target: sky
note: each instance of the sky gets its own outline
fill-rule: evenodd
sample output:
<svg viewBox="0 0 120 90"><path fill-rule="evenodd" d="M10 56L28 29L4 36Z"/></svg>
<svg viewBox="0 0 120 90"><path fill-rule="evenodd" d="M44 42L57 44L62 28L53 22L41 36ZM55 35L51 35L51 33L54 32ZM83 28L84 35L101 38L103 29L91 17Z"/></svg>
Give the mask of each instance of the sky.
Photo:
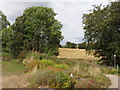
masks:
<svg viewBox="0 0 120 90"><path fill-rule="evenodd" d="M54 12L58 14L57 15L55 18L59 21L60 21L63 26L61 30L64 37L64 38L61 42L62 46L63 45L68 41L73 42L77 44L83 42L84 34L84 32L82 22L82 18L83 14L88 13L90 12L88 10L92 9L94 7L91 5L101 5L99 4L105 5L110 4L108 3L112 0L0 0L0 10L7 16L8 22L9 20L11 24L15 22L16 17L22 15L23 11L27 8L34 6L40 6L49 7L53 8Z"/></svg>

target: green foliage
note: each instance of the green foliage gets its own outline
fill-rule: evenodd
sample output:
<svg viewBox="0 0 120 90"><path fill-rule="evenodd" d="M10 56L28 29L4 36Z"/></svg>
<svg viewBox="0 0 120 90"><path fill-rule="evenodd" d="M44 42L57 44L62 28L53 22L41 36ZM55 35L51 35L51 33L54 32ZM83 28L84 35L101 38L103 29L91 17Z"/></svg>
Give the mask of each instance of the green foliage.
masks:
<svg viewBox="0 0 120 90"><path fill-rule="evenodd" d="M0 11L0 15L2 18L2 29L7 28L10 24L10 23L7 19L6 15L2 14L4 13Z"/></svg>
<svg viewBox="0 0 120 90"><path fill-rule="evenodd" d="M102 73L101 67L99 67L95 64L89 64L83 60L83 62L81 59L80 63L78 63L70 68L70 69L64 71L70 75L71 72L73 75L73 80L76 84L75 83L75 88L107 88L110 84L110 80L105 76L103 75L106 73Z"/></svg>
<svg viewBox="0 0 120 90"><path fill-rule="evenodd" d="M56 72L51 71L53 70L41 70L43 71L39 71L35 73L31 79L31 83L32 87L39 87L41 85L46 85L50 84L49 80L55 79L54 78L56 74L55 75Z"/></svg>
<svg viewBox="0 0 120 90"><path fill-rule="evenodd" d="M24 50L31 50L38 51L42 53L46 53L52 55L58 55L58 49L60 41L64 38L61 36L61 32L60 30L62 27L61 23L56 20L55 18L56 14L52 9L53 8L41 7L31 7L25 10L24 9L23 15L19 17L17 17L15 22L12 26L14 33L12 37L13 42L12 43L11 48L11 52L16 56Z"/></svg>
<svg viewBox="0 0 120 90"><path fill-rule="evenodd" d="M108 88L110 84L110 79L105 76L101 75L100 75L98 76L97 76L95 81L97 86L99 87L97 88Z"/></svg>
<svg viewBox="0 0 120 90"><path fill-rule="evenodd" d="M11 39L12 34L13 36L13 32L11 28L11 27L7 28L2 29L1 33L2 35L2 51L5 52L10 52L10 48L12 40Z"/></svg>
<svg viewBox="0 0 120 90"><path fill-rule="evenodd" d="M100 67L101 73L107 74L111 74L110 73L112 69L112 67L102 66Z"/></svg>
<svg viewBox="0 0 120 90"><path fill-rule="evenodd" d="M79 49L86 49L86 43L84 41L83 43L79 43L78 46Z"/></svg>
<svg viewBox="0 0 120 90"><path fill-rule="evenodd" d="M90 47L86 49L88 50L95 49L95 51L94 55L101 56L102 58L102 60L106 60L106 64L109 65L119 64L120 66L120 47L119 49L120 44L119 39L120 41L120 13L117 12L120 12L120 1L115 1L117 2L112 2L108 5L103 7L102 9L100 4L100 6L94 6L94 9L90 11L92 12L88 14L84 14L83 17L83 21L85 33L84 39L87 44L87 47ZM91 48L91 43L93 44ZM114 59L114 55L116 55L116 56Z"/></svg>
<svg viewBox="0 0 120 90"><path fill-rule="evenodd" d="M2 14L4 13L0 11L0 15L1 19L0 18L1 22L2 26L1 25L2 28L0 30L0 41L1 39L0 45L2 45L2 51L4 52L8 52L6 53L10 52L10 42L11 44L10 38L12 34L12 31L10 27L7 27L11 25L10 24L8 20L7 19L6 15Z"/></svg>
<svg viewBox="0 0 120 90"><path fill-rule="evenodd" d="M37 66L38 69L40 65L40 58L39 60L40 55L42 54L36 51L22 51L24 52L20 53L18 58L21 59L22 62L25 66L27 71L31 71Z"/></svg>
<svg viewBox="0 0 120 90"><path fill-rule="evenodd" d="M76 48L76 44L71 42L66 42L65 48Z"/></svg>
<svg viewBox="0 0 120 90"><path fill-rule="evenodd" d="M70 88L74 87L74 83L72 82L72 78L68 76L67 76L61 72L53 71L49 70L46 70L42 71L38 71L33 77L31 81L32 81L32 87L38 87L44 85L46 85L47 87L47 85L52 88Z"/></svg>
<svg viewBox="0 0 120 90"><path fill-rule="evenodd" d="M110 73L111 74L117 74L117 70L116 69L112 69Z"/></svg>
<svg viewBox="0 0 120 90"><path fill-rule="evenodd" d="M70 67L66 64L56 64L52 67L59 69L64 69L64 70L69 68Z"/></svg>
<svg viewBox="0 0 120 90"><path fill-rule="evenodd" d="M53 66L55 64L54 61L50 60L40 60L40 68L42 68L42 69L49 66Z"/></svg>
<svg viewBox="0 0 120 90"><path fill-rule="evenodd" d="M20 54L24 55L25 58L32 58L34 60L39 60L41 53L37 51L24 51L21 53Z"/></svg>
<svg viewBox="0 0 120 90"><path fill-rule="evenodd" d="M108 73L111 74L116 75L120 75L120 70L114 69L110 69L112 70Z"/></svg>
<svg viewBox="0 0 120 90"><path fill-rule="evenodd" d="M87 77L82 79L81 77L81 80L76 82L75 88L108 88L110 84L110 80L106 77L101 75L94 77Z"/></svg>
<svg viewBox="0 0 120 90"><path fill-rule="evenodd" d="M74 83L72 81L72 77L68 76L67 76L63 73L62 72L58 72L56 76L55 75L55 80L56 86L53 82L52 86L55 87L57 86L59 88L73 88L74 87Z"/></svg>
<svg viewBox="0 0 120 90"><path fill-rule="evenodd" d="M13 58L11 54L7 52L2 52L2 60L7 60L5 61L9 60L12 60Z"/></svg>

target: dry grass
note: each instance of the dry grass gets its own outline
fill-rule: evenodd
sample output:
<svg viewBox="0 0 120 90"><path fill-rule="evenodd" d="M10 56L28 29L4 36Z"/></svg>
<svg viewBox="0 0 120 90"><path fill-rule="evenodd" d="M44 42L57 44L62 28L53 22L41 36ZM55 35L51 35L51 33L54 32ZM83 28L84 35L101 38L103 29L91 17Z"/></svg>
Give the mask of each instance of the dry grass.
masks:
<svg viewBox="0 0 120 90"><path fill-rule="evenodd" d="M96 60L99 58L96 58L91 54L88 55L88 53L87 55L85 49L77 49L63 48L59 48L59 54L58 58L67 58L71 59L69 58L74 59L81 59L94 60L92 59Z"/></svg>

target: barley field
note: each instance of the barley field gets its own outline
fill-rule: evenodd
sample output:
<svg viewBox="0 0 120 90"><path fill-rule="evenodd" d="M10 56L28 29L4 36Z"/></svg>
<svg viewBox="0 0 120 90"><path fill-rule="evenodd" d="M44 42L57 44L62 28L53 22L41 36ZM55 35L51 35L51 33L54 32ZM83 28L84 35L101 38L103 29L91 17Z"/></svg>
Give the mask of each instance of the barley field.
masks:
<svg viewBox="0 0 120 90"><path fill-rule="evenodd" d="M59 48L59 53L58 58L66 58L70 59L68 58L75 59L83 59L94 60L92 59L96 60L100 59L95 57L91 54L88 54L90 55L86 54L86 53L85 49L77 49L63 48Z"/></svg>

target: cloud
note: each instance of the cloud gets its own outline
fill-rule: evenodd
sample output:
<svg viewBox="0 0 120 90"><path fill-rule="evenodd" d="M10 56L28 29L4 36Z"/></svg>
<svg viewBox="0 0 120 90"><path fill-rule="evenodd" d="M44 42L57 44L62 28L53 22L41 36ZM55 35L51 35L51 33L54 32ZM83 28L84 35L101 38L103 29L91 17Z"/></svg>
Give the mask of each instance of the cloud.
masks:
<svg viewBox="0 0 120 90"><path fill-rule="evenodd" d="M21 15L22 15L22 14L25 9L26 8L34 6L44 6L49 7L49 2L0 2L0 10L6 15L7 15L9 21L12 23L15 21L15 18Z"/></svg>
<svg viewBox="0 0 120 90"><path fill-rule="evenodd" d="M78 43L82 42L83 36L84 38L84 33L82 23L82 18L83 14L88 13L88 9L89 10L93 8L92 5L100 5L101 3L105 5L106 3L107 5L107 1L105 2L106 1L102 2L103 1L99 2L97 1L99 0L92 0L92 2L91 2L87 0L81 0L81 2L55 2L51 3L51 5L49 6L53 7L54 11L58 13L59 14L55 17L63 24L62 32L64 36L64 40L60 43L63 44L65 44L66 41L75 42L73 43Z"/></svg>
<svg viewBox="0 0 120 90"><path fill-rule="evenodd" d="M82 25L82 16L84 13L88 13L88 9L89 10L93 8L92 5L101 5L99 4L107 5L109 0L45 0L42 2L38 2L41 0L28 0L28 2L25 2L25 0L17 0L17 2L14 1L16 0L11 0L14 2L9 2L6 0L5 1L7 2L0 2L0 10L3 11L4 14L7 15L9 21L12 23L16 20L14 19L22 14L25 8L31 7L34 6L41 6L52 7L57 14L56 19L57 19L62 23L63 27L61 30L62 32L63 37L64 35L64 39L61 43L61 44L65 44L68 41L76 43L78 43L82 42L83 36L84 38L84 33ZM31 2L33 1L38 1L36 2Z"/></svg>

